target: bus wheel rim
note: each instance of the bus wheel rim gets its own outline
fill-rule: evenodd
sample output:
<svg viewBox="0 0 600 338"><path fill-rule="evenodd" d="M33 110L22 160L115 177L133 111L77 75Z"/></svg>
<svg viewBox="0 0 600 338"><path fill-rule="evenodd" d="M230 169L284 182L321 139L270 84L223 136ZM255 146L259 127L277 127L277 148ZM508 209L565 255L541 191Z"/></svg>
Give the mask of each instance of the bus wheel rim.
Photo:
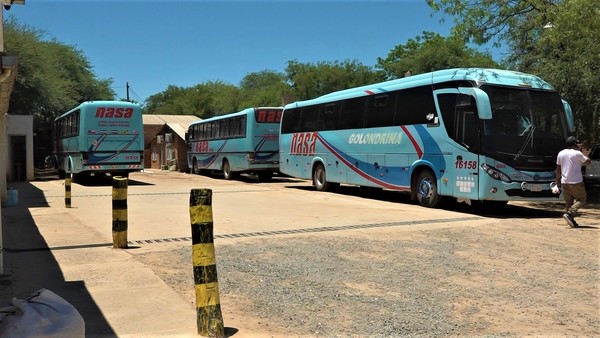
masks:
<svg viewBox="0 0 600 338"><path fill-rule="evenodd" d="M420 195L424 198L430 198L432 194L432 186L430 181L426 179L422 179L419 185L419 189L418 191Z"/></svg>

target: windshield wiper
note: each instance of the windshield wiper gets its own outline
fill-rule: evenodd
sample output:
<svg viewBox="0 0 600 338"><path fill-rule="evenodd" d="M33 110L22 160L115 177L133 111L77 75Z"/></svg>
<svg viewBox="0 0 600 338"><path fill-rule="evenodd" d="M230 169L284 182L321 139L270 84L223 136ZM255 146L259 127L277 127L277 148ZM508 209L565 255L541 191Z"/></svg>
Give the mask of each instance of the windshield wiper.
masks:
<svg viewBox="0 0 600 338"><path fill-rule="evenodd" d="M523 153L526 147L528 142L531 141L531 147L533 147L533 137L536 126L532 124L530 129L524 142L518 153L515 156L513 160L518 160L519 158Z"/></svg>

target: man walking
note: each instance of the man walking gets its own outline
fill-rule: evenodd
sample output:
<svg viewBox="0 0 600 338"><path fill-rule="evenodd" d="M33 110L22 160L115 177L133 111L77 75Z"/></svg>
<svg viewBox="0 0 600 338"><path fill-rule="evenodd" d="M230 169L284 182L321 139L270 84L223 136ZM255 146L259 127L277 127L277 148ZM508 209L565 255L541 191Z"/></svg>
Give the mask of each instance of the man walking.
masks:
<svg viewBox="0 0 600 338"><path fill-rule="evenodd" d="M579 149L580 142L573 136L569 136L566 141L566 148L559 152L557 157L556 180L557 186L562 189L564 198L566 205L566 212L562 215L571 229L578 226L574 218L578 214L578 210L586 205L587 197L583 181L583 177L581 167L591 163L591 160L582 153Z"/></svg>

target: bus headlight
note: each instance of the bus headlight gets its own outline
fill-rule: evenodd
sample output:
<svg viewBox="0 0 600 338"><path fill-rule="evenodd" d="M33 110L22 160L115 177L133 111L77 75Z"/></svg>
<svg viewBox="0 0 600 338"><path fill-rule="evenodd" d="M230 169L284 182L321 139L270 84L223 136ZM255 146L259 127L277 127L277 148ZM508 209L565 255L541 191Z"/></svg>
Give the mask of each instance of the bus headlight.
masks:
<svg viewBox="0 0 600 338"><path fill-rule="evenodd" d="M486 173L494 179L509 183L512 182L510 178L499 170L487 164L483 163L481 167Z"/></svg>

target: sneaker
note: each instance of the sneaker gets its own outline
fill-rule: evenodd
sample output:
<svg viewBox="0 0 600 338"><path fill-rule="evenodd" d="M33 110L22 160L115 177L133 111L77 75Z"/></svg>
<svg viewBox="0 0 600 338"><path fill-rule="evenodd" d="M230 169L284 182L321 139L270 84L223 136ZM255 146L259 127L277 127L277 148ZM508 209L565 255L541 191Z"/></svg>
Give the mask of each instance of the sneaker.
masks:
<svg viewBox="0 0 600 338"><path fill-rule="evenodd" d="M563 214L563 217L566 221L569 227L573 228L577 227L577 224L571 215L567 213Z"/></svg>

